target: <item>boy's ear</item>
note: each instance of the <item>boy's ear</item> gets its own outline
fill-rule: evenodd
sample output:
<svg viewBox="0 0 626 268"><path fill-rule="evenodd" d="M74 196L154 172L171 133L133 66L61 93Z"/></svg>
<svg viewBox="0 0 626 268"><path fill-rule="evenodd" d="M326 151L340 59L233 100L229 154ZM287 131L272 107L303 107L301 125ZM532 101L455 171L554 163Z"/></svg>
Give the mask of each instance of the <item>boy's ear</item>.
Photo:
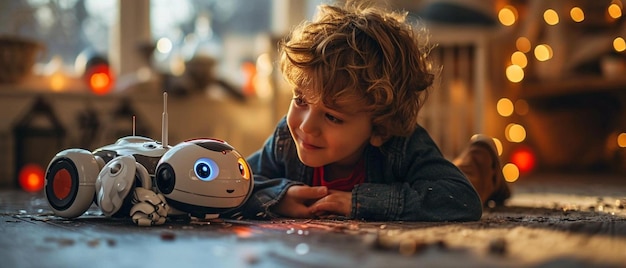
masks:
<svg viewBox="0 0 626 268"><path fill-rule="evenodd" d="M383 143L387 141L389 137L386 133L385 129L379 126L375 126L372 131L372 133L370 137L370 144L375 147L379 147L383 145Z"/></svg>
<svg viewBox="0 0 626 268"><path fill-rule="evenodd" d="M370 138L370 144L375 147L380 147L385 142L385 138L383 136L375 134L373 134Z"/></svg>

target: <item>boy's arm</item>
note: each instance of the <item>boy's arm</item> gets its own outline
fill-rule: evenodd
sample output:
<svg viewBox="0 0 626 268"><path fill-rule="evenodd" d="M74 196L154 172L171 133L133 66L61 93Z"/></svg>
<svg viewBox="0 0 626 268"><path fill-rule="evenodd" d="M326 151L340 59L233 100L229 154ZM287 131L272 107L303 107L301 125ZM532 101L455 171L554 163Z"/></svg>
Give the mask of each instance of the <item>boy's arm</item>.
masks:
<svg viewBox="0 0 626 268"><path fill-rule="evenodd" d="M352 192L352 218L359 219L389 221L470 221L479 220L482 214L482 208L479 198L470 184L451 177L440 177L433 180L421 180L411 185L407 183L395 183L389 184L367 183L356 186Z"/></svg>
<svg viewBox="0 0 626 268"><path fill-rule="evenodd" d="M283 139L289 135L284 117L278 124L273 134L265 142L262 148L254 153L246 159L252 170L254 178L254 185L251 195L246 202L238 211L244 218L274 218L280 216L271 212L270 208L278 203L284 196L287 192L288 188L295 185L303 185L304 183L286 179L286 172L284 158L277 154L283 150L278 149L279 143L286 141Z"/></svg>
<svg viewBox="0 0 626 268"><path fill-rule="evenodd" d="M284 169L284 164L279 162L275 156L274 149L276 145L277 137L276 132L274 135L268 138L262 148L254 153L246 159L252 170L254 178L254 185L251 195L244 205L239 210L243 217L248 218L272 218L277 216L268 209L277 203L283 196L286 192L287 188L294 185L303 184L292 181L285 178Z"/></svg>
<svg viewBox="0 0 626 268"><path fill-rule="evenodd" d="M357 219L378 220L435 221L468 221L479 220L482 214L482 205L479 197L474 188L462 172L453 164L444 158L436 145L425 131L421 128L416 131L413 137L401 146L396 146L402 150L397 152L403 160L399 162L387 162L388 167L393 165L393 172L389 172L382 178L374 178L369 181L374 183L367 183L356 186L352 192L352 217Z"/></svg>

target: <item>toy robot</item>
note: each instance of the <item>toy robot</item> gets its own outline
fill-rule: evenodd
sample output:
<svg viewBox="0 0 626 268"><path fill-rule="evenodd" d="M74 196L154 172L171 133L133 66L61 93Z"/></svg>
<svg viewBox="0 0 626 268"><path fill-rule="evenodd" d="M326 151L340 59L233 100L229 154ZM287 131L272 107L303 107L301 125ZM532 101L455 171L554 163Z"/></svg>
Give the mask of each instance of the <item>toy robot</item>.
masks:
<svg viewBox="0 0 626 268"><path fill-rule="evenodd" d="M108 195L109 191L104 192L101 187L110 185L102 180L109 177L128 180L124 182L118 181L116 187L122 188L123 185L129 185L119 192L126 197L132 188L139 186L148 189L152 187L150 174L154 175L156 164L162 156L169 148L151 139L139 136L129 136L120 139L114 144L97 149L93 153L84 149L67 149L57 153L48 166L45 177L44 192L49 204L55 215L67 218L75 218L86 212L94 201L99 205L107 198L112 196ZM106 216L114 216L121 206L120 200L109 209L101 206ZM124 175L118 175L122 170ZM140 169L138 174L135 169Z"/></svg>
<svg viewBox="0 0 626 268"><path fill-rule="evenodd" d="M76 218L86 212L94 202L107 217L131 217L136 224L143 226L163 224L169 214L187 214L198 217L208 214L219 214L241 206L251 194L253 183L251 171L246 161L234 148L224 141L216 139L199 139L189 140L170 147L167 143L167 93L164 93L164 108L162 126L163 141L159 142L149 138L134 135L118 139L116 143L99 148L92 152L82 149L67 149L60 152L52 159L46 170L44 192L50 206L55 215L66 218Z"/></svg>

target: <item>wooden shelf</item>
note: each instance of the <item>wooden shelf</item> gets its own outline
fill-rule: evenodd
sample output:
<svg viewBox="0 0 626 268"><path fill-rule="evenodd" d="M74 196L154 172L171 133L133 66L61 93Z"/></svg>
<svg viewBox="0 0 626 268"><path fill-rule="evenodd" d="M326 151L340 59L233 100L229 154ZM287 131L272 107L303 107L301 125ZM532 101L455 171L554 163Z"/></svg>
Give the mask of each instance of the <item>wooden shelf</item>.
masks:
<svg viewBox="0 0 626 268"><path fill-rule="evenodd" d="M520 89L519 96L522 98L531 98L554 97L577 94L581 94L597 92L621 92L626 93L626 74L624 77L610 78L585 76L576 78L565 78L557 80L535 81L528 81L522 84Z"/></svg>

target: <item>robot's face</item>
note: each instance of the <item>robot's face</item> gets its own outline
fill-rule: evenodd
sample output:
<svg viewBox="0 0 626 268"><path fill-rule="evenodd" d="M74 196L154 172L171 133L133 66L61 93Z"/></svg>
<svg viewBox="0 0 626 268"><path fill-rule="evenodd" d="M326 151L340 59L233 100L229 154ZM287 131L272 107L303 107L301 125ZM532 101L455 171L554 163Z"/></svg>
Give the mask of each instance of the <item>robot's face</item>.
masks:
<svg viewBox="0 0 626 268"><path fill-rule="evenodd" d="M183 211L203 213L218 213L226 209L235 208L241 205L250 195L252 184L252 174L249 166L243 157L231 146L223 141L211 139L197 139L179 143L162 156L157 167L155 181L159 192L163 194L173 206Z"/></svg>

